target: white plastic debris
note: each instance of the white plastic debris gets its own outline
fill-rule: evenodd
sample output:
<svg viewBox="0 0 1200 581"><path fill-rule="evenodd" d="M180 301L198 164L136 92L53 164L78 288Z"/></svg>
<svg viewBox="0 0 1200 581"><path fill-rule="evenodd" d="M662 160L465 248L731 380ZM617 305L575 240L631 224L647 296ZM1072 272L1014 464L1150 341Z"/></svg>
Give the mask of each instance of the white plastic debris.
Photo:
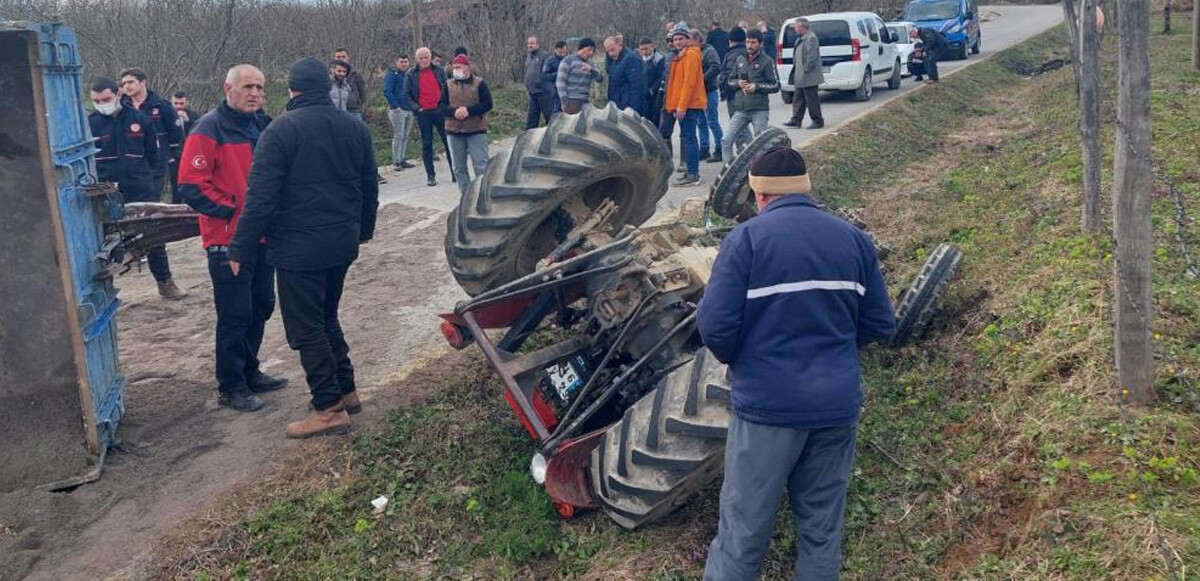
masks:
<svg viewBox="0 0 1200 581"><path fill-rule="evenodd" d="M370 501L373 507L374 507L373 514L381 514L385 509L389 501L387 497L382 495Z"/></svg>

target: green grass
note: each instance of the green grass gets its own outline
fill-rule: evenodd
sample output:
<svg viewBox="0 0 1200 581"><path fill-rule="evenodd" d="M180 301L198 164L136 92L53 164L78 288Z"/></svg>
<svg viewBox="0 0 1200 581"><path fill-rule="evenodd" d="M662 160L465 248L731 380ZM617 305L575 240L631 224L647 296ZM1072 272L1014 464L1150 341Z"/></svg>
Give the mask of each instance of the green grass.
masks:
<svg viewBox="0 0 1200 581"><path fill-rule="evenodd" d="M1073 79L1066 70L1027 80L1010 73L1007 64L1039 64L1062 50L1060 28L943 81L939 87L900 99L805 151L820 194L836 205L861 206L873 228L894 250L884 267L894 292L910 279L935 244L953 239L967 256L927 339L903 350L869 349L863 360L868 399L860 429L860 447L847 503L845 580L1180 580L1200 578L1200 431L1195 386L1200 384L1200 283L1187 277L1175 233L1173 202L1160 186L1154 203L1156 340L1159 404L1122 414L1116 405L1111 353L1111 243L1107 234L1094 238L1080 234L1079 161ZM638 579L681 581L699 579L706 544L715 531L716 489L711 489L664 523L629 534L597 512L561 521L526 473L533 445L501 398L498 384L477 359L434 390L429 402L396 411L385 428L358 436L352 447L328 463L343 473L337 485L282 491L235 526L228 536L241 540L180 575L189 579ZM1153 38L1154 157L1182 193L1190 216L1200 213L1200 76L1186 71L1188 33L1176 22L1177 34ZM783 514L762 578L787 578L794 559L787 510ZM372 516L369 501L382 493L392 499L385 514ZM1110 180L1112 130L1104 130L1106 189ZM1190 220L1181 234L1196 254L1200 233ZM1106 47L1106 75L1114 70L1112 46ZM1111 95L1102 117L1111 120Z"/></svg>

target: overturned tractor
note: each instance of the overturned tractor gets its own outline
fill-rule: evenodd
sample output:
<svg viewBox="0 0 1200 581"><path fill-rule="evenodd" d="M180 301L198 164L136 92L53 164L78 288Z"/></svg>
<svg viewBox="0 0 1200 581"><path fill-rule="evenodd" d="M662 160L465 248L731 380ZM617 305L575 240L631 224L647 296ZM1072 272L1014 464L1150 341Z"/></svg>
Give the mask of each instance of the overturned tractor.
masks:
<svg viewBox="0 0 1200 581"><path fill-rule="evenodd" d="M565 517L580 509L601 508L622 526L633 529L667 515L721 473L730 405L729 369L705 351L696 329L696 313L720 242L729 229L668 220L643 228L667 189L673 166L662 139L650 123L610 105L603 109L587 107L578 115L557 115L548 126L524 132L510 150L493 157L448 219L445 246L452 273L471 298L443 316L442 332L456 349L476 342L504 385L507 400L539 447L530 470ZM907 339L917 335L958 265L958 250L948 246L935 276L922 276L906 294L899 319ZM727 179L780 139L777 133L763 133L734 161L712 192L739 202L723 201L732 213L710 200L722 215L746 220L754 214L741 204L749 193L743 181ZM540 330L538 349L522 349L528 339Z"/></svg>

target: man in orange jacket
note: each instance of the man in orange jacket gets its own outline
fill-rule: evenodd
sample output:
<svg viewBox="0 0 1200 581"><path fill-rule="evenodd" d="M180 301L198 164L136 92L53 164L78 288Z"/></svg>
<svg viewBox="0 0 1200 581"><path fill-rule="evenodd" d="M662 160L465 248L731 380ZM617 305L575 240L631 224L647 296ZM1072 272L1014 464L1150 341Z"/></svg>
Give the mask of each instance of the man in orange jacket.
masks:
<svg viewBox="0 0 1200 581"><path fill-rule="evenodd" d="M680 123L683 157L686 163L686 173L673 185L680 186L694 186L700 184L699 169L699 149L697 127L703 121L707 105L707 96L704 84L701 50L697 43L693 42L689 31L685 24L681 23L672 32L672 42L680 53L671 64L664 104L664 110Z"/></svg>

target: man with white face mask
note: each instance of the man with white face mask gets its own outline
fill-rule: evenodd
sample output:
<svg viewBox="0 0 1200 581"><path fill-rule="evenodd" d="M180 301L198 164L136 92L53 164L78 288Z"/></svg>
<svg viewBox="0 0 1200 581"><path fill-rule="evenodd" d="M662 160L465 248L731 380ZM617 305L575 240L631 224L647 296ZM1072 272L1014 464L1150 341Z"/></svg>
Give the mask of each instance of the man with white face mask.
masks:
<svg viewBox="0 0 1200 581"><path fill-rule="evenodd" d="M95 110L89 117L89 123L99 151L95 157L98 177L102 181L116 182L124 200L134 200L153 195L153 169L159 158L159 150L154 129L147 115L134 108L121 106L117 83L112 78L102 77L94 80L90 94Z"/></svg>

